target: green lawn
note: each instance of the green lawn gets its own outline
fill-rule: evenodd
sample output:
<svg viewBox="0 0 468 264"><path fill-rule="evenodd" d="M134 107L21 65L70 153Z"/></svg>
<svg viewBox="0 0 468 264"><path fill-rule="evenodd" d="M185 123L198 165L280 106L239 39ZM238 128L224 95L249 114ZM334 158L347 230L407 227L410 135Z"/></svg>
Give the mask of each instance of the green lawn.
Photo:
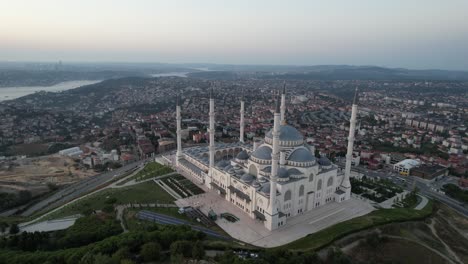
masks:
<svg viewBox="0 0 468 264"><path fill-rule="evenodd" d="M337 239L341 238L349 234L376 226L392 222L398 222L423 219L432 213L433 203L431 199L423 210L417 210L404 208L388 209L380 209L363 216L352 219L335 225L285 245L278 248L288 249L296 251L301 251L316 250L330 244Z"/></svg>
<svg viewBox="0 0 468 264"><path fill-rule="evenodd" d="M144 220L140 220L135 217L136 213L141 210L145 210L162 214L190 222L194 225L205 227L204 225L188 217L184 214L179 214L178 211L179 208L173 208L152 208L130 209L126 209L125 219L127 227L130 231L145 230L149 226L155 225L154 223L149 221ZM230 236L225 231L215 224L215 225L206 228L210 229L226 236Z"/></svg>
<svg viewBox="0 0 468 264"><path fill-rule="evenodd" d="M131 180L140 181L151 178L174 172L170 167L160 164L156 162L149 162L143 169L133 176L129 178L124 181L119 182L118 185L121 185Z"/></svg>
<svg viewBox="0 0 468 264"><path fill-rule="evenodd" d="M46 219L53 219L68 216L85 212L87 210L100 210L106 205L115 203L116 204L139 203L173 203L174 198L167 193L160 187L152 181L142 183L122 188L106 189L85 198L79 200L49 215Z"/></svg>

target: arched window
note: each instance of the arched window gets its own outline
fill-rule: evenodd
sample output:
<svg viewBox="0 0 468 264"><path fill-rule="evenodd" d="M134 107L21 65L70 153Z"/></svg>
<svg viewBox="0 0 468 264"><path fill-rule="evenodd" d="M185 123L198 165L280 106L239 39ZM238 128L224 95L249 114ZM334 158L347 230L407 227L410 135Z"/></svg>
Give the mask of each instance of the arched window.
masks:
<svg viewBox="0 0 468 264"><path fill-rule="evenodd" d="M257 176L258 172L257 174L257 169L255 165L254 164L250 164L252 165L249 167L249 174L254 175L252 176Z"/></svg>
<svg viewBox="0 0 468 264"><path fill-rule="evenodd" d="M322 188L322 180L320 179L317 184L317 190L321 190Z"/></svg>
<svg viewBox="0 0 468 264"><path fill-rule="evenodd" d="M304 185L301 185L299 189L299 196L303 196L304 194Z"/></svg>
<svg viewBox="0 0 468 264"><path fill-rule="evenodd" d="M291 191L289 190L287 191L286 192L284 198L284 200L285 202L291 200Z"/></svg>
<svg viewBox="0 0 468 264"><path fill-rule="evenodd" d="M309 177L309 182L312 182L314 178L314 174L312 172Z"/></svg>
<svg viewBox="0 0 468 264"><path fill-rule="evenodd" d="M333 185L333 177L331 177L328 179L327 186L328 187L329 187Z"/></svg>

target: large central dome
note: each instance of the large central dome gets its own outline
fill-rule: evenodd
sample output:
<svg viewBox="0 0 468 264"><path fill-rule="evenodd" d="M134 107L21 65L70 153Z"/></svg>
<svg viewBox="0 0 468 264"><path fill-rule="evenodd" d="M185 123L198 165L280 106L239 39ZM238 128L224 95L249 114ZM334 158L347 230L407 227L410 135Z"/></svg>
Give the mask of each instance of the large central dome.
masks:
<svg viewBox="0 0 468 264"><path fill-rule="evenodd" d="M279 138L280 142L293 141L295 142L300 141L302 142L304 138L302 134L295 128L289 125L281 125L280 128L280 134ZM272 130L271 130L266 134L266 138L272 140L273 136L272 134Z"/></svg>

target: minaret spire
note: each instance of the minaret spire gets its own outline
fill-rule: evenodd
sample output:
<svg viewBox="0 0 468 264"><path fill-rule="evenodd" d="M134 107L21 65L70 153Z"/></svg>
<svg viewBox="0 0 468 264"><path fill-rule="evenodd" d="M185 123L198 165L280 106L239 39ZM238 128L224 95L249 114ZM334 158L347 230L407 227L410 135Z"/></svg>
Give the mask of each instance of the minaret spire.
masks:
<svg viewBox="0 0 468 264"><path fill-rule="evenodd" d="M177 166L179 162L182 158L182 148L181 129L181 108L179 100L180 95L177 95L176 102L176 118L177 126L176 130L177 138L177 145L176 160L176 164Z"/></svg>
<svg viewBox="0 0 468 264"><path fill-rule="evenodd" d="M350 121L350 127L348 139L347 153L346 156L345 173L343 181L341 186L343 190L346 194L344 199L349 199L351 190L350 177L352 161L353 149L354 141L355 137L356 123L357 118L358 88L356 88L354 97L353 101L352 110Z"/></svg>
<svg viewBox="0 0 468 264"><path fill-rule="evenodd" d="M208 178L210 179L207 179L206 184L210 184L214 166L215 146L215 107L213 95L213 86L212 86L210 91L209 108L209 130L208 128L209 136L209 167Z"/></svg>
<svg viewBox="0 0 468 264"><path fill-rule="evenodd" d="M281 95L281 124L286 124L285 114L286 110L286 82L284 82L283 85L283 87Z"/></svg>
<svg viewBox="0 0 468 264"><path fill-rule="evenodd" d="M244 120L244 113L245 109L244 96L244 90L242 89L241 101L240 112L240 134L239 141L242 143L244 143L244 125L245 127Z"/></svg>
<svg viewBox="0 0 468 264"><path fill-rule="evenodd" d="M272 134L273 138L272 149L272 163L271 168L270 185L271 183L270 190L270 202L269 207L270 211L270 215L273 215L277 213L277 210L274 204L276 199L277 182L280 153L279 147L280 125L280 101L277 95L276 106L274 116L274 124Z"/></svg>

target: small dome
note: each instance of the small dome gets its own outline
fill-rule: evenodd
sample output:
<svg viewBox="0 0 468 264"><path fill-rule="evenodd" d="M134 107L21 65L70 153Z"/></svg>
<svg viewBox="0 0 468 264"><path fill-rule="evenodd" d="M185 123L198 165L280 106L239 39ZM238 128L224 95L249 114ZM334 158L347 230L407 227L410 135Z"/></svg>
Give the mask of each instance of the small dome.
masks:
<svg viewBox="0 0 468 264"><path fill-rule="evenodd" d="M262 186L261 185L258 181L254 181L252 184L252 185L254 188L258 188Z"/></svg>
<svg viewBox="0 0 468 264"><path fill-rule="evenodd" d="M272 158L271 153L272 155L272 150L269 146L265 145L263 145L255 150L251 155L252 156L259 159L266 160L271 160Z"/></svg>
<svg viewBox="0 0 468 264"><path fill-rule="evenodd" d="M242 175L241 180L242 181L245 183L249 183L253 181L256 178L253 175L246 173Z"/></svg>
<svg viewBox="0 0 468 264"><path fill-rule="evenodd" d="M303 135L295 128L289 125L281 125L280 128L280 135L279 137L280 141L300 141L304 139ZM271 129L266 135L267 138L273 138L272 131Z"/></svg>
<svg viewBox="0 0 468 264"><path fill-rule="evenodd" d="M271 166L267 166L261 170L262 172L271 173Z"/></svg>
<svg viewBox="0 0 468 264"><path fill-rule="evenodd" d="M258 180L258 182L263 183L264 183L268 181L264 178L266 177L259 177Z"/></svg>
<svg viewBox="0 0 468 264"><path fill-rule="evenodd" d="M295 162L313 162L315 159L314 155L308 150L304 148L299 148L295 150L289 155L288 160Z"/></svg>
<svg viewBox="0 0 468 264"><path fill-rule="evenodd" d="M284 179L289 178L289 174L286 168L282 167L278 169L278 177Z"/></svg>
<svg viewBox="0 0 468 264"><path fill-rule="evenodd" d="M290 175L303 175L303 174L302 172L295 168L292 168L288 169L289 176Z"/></svg>
<svg viewBox="0 0 468 264"><path fill-rule="evenodd" d="M231 164L230 164L223 168L224 171L228 171L232 169L233 168Z"/></svg>
<svg viewBox="0 0 468 264"><path fill-rule="evenodd" d="M270 186L271 188L270 182L263 184L260 189L260 192L265 193L263 194L269 195L270 191Z"/></svg>
<svg viewBox="0 0 468 264"><path fill-rule="evenodd" d="M243 160L247 160L249 157L248 153L244 150L241 151L237 154L236 159Z"/></svg>
<svg viewBox="0 0 468 264"><path fill-rule="evenodd" d="M216 165L216 167L220 169L224 169L226 166L230 165L229 161L223 160L219 161Z"/></svg>
<svg viewBox="0 0 468 264"><path fill-rule="evenodd" d="M332 164L330 160L326 157L321 157L318 161L319 164L323 166L331 166Z"/></svg>

